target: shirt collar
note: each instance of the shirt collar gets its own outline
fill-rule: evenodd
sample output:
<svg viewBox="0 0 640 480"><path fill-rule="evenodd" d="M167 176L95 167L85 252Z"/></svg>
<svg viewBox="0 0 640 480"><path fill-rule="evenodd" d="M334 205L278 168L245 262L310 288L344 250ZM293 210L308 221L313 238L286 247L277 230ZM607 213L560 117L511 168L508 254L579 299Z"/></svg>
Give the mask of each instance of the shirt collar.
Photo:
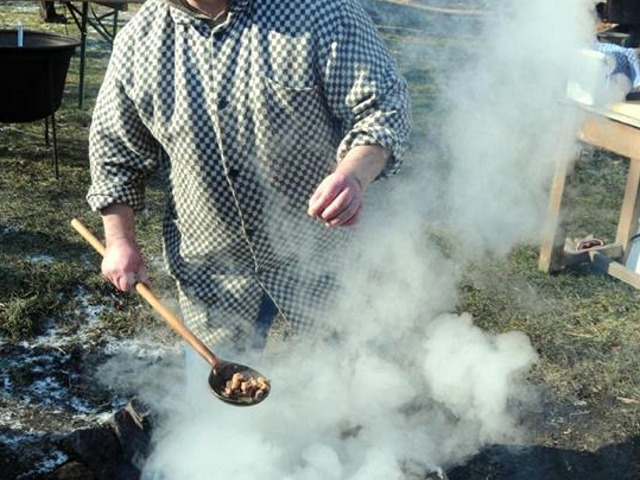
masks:
<svg viewBox="0 0 640 480"><path fill-rule="evenodd" d="M213 25L211 18L184 4L181 0L156 0L167 6L169 14L177 25L189 25L194 27L204 35L207 36L214 30L228 24L228 19L219 25ZM254 0L232 0L229 9L229 16L235 17L249 13Z"/></svg>

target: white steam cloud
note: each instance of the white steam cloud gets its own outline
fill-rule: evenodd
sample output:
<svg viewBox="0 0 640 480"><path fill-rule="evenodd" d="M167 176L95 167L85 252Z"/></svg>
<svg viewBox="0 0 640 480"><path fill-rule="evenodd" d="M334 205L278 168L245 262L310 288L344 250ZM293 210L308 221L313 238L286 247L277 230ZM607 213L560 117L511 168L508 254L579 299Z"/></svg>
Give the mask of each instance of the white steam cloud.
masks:
<svg viewBox="0 0 640 480"><path fill-rule="evenodd" d="M594 3L583 0L556 2L549 0L535 0L524 2L510 1L502 2L488 24L484 37L476 43L477 54L468 67L457 72L445 94L448 113L443 131L452 167L447 199L450 206L451 222L475 245L503 254L517 242L539 240L548 199L542 194L550 183L551 174L558 155L567 155L573 126L565 100L567 81L579 50L590 47L595 39Z"/></svg>
<svg viewBox="0 0 640 480"><path fill-rule="evenodd" d="M429 132L416 131L409 173L372 187L367 213L359 232L358 269L340 273L344 289L326 320L339 332L334 343L297 345L286 355L242 361L269 375L273 386L271 396L257 407L235 408L216 401L207 390L208 365L195 359L187 396L182 392L166 393L170 398L148 399L152 405L182 405L170 410L167 422L157 427L155 449L145 468L148 475L161 470L164 480L232 479L237 480L390 480L420 477L427 469L459 463L489 443L521 441L514 404L527 402L524 376L537 357L527 337L515 332L496 335L478 329L468 314L455 314L461 264L444 254L428 232L441 229L470 256L477 252L504 253L521 241L537 242L543 227L549 183L558 152L569 152L573 145L571 125L562 122L567 70L577 50L590 44L594 23L591 4L582 0L503 0L491 3L481 32L460 32L466 55L449 55L436 39L428 45L435 69L446 74L443 90L426 125ZM468 28L469 22L436 16L416 34L428 39L432 25L437 34L456 38L455 27ZM416 62L424 54L406 47L401 54ZM180 379L162 379L166 386Z"/></svg>

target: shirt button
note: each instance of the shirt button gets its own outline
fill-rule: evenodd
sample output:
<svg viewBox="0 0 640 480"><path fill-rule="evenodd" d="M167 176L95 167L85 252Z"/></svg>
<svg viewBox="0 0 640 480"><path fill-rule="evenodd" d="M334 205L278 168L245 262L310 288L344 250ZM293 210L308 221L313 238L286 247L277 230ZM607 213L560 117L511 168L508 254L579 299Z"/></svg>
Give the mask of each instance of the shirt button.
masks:
<svg viewBox="0 0 640 480"><path fill-rule="evenodd" d="M234 180L238 177L239 173L239 170L235 168L230 168L227 172L228 177L233 180Z"/></svg>
<svg viewBox="0 0 640 480"><path fill-rule="evenodd" d="M218 107L220 110L225 109L228 105L229 102L225 96L218 101Z"/></svg>

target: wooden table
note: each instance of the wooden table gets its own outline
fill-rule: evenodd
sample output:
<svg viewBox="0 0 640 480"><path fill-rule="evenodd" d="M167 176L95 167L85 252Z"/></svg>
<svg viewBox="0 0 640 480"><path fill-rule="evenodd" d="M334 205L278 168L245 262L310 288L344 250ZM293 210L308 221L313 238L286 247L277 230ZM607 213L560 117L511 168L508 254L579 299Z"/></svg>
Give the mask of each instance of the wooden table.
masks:
<svg viewBox="0 0 640 480"><path fill-rule="evenodd" d="M79 90L78 107L82 109L84 104L85 82L86 50L88 29L90 27L111 44L117 32L118 22L118 12L126 9L128 3L143 3L145 0L102 0L98 1L82 0L62 0L58 3L64 4L72 17L80 32L81 39L80 48L79 85ZM109 12L100 14L95 12L90 4L95 4L109 8ZM109 24L105 24L106 19L110 21ZM81 4L80 8L76 7L79 2Z"/></svg>
<svg viewBox="0 0 640 480"><path fill-rule="evenodd" d="M625 266L630 250L632 238L638 231L638 217L640 213L640 102L623 102L605 106L577 106L584 114L578 134L578 139L584 143L608 150L627 158L630 163L626 181L626 186L621 206L615 240L613 243L582 250L565 249L566 231L561 215L569 208L567 190L571 179L573 162L569 159L561 159L557 165L550 193L548 215L549 227L544 234L539 259L539 269L547 273L558 271L566 266L580 262L591 262L595 267L640 290L640 275Z"/></svg>

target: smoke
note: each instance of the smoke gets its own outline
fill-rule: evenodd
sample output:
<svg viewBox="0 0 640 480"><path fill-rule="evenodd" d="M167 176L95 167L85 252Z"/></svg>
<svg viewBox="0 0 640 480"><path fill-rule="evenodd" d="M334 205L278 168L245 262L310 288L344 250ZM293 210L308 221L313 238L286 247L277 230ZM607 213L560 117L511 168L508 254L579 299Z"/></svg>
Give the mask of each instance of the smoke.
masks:
<svg viewBox="0 0 640 480"><path fill-rule="evenodd" d="M591 46L594 40L594 15L591 3L580 0L561 2L538 0L529 2L504 2L494 14L476 48L477 53L467 67L455 72L443 99L447 113L443 128L445 149L450 155L451 169L446 200L450 214L449 223L454 224L469 241L466 246L504 253L516 243L538 241L546 209L545 189L549 184L555 161L569 155L572 128L571 111L566 104L567 81L579 50Z"/></svg>
<svg viewBox="0 0 640 480"><path fill-rule="evenodd" d="M530 401L525 375L537 356L527 337L517 332L494 334L478 329L469 314L457 314L457 285L466 260L484 252L502 255L521 242L537 243L544 224L548 187L558 155L568 155L573 148L572 121L566 121L565 94L568 70L576 51L590 43L594 21L589 3L582 0L505 0L488 5L489 15L463 18L436 14L416 32L418 39L434 39L400 46L399 63L429 62L438 90L425 117L419 119L405 173L372 186L365 215L354 242L360 248L348 253L358 260L358 268L340 272L342 292L326 319L336 333L329 343L296 343L286 355L242 360L271 377L273 388L268 400L253 408L234 408L215 400L207 390L208 366L199 358L188 359L188 394L173 388L161 399L146 399L155 405L172 405L163 422L157 426L154 450L145 467L147 478L161 471L165 480L197 480L214 478L308 480L391 480L423 475L427 469L457 464L491 443L524 441L515 406ZM414 89L414 100L420 104L420 88ZM447 255L447 247L457 254Z"/></svg>

